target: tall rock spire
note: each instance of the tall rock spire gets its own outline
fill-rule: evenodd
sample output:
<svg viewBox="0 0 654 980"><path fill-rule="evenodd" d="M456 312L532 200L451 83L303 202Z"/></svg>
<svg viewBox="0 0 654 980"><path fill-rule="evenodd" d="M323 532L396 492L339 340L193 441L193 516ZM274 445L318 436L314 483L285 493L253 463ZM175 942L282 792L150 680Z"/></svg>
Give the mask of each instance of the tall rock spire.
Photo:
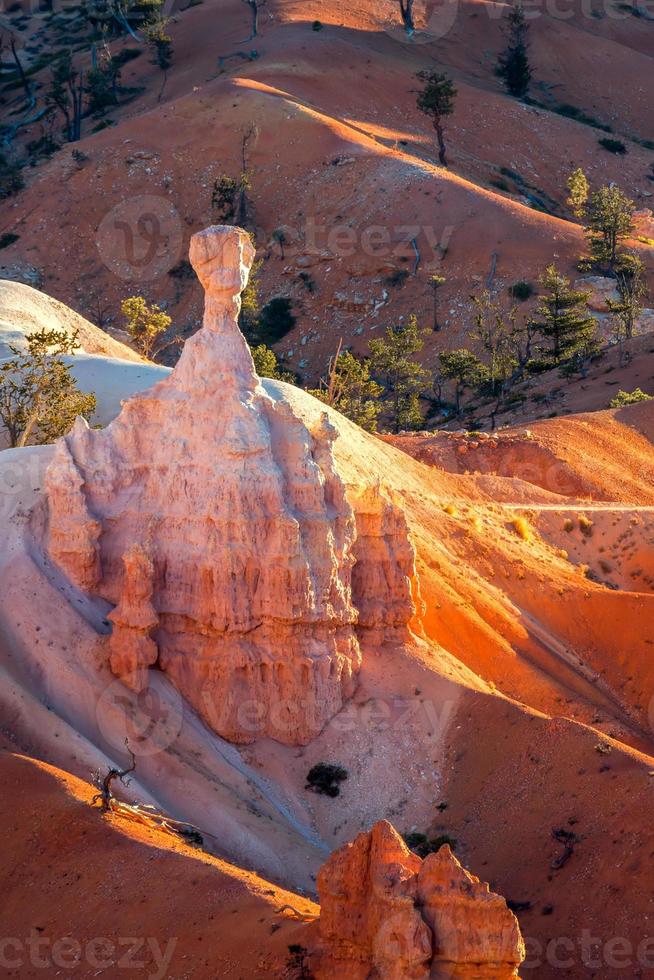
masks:
<svg viewBox="0 0 654 980"><path fill-rule="evenodd" d="M157 386L129 400L116 420L103 431L89 430L81 421L59 444L47 477L50 555L78 586L114 604L112 635L107 642L110 665L133 688L141 689L153 663L166 672L213 730L236 742L246 742L264 734L288 743L304 743L317 734L353 691L360 660L351 590L355 520L330 453L336 430L326 421L312 434L284 400L274 402L260 385L246 341L237 327L240 298L255 253L246 232L232 227L212 227L192 237L190 258L207 295L203 328L187 341L176 370Z"/></svg>

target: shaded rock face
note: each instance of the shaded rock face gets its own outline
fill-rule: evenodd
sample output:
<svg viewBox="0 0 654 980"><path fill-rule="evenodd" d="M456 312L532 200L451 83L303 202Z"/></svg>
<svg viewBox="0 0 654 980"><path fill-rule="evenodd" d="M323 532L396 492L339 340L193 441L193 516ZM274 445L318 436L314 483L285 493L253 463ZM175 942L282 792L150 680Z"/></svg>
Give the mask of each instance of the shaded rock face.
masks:
<svg viewBox="0 0 654 980"><path fill-rule="evenodd" d="M286 401L269 398L255 372L249 349L237 326L240 298L254 256L248 235L233 227L214 227L192 237L189 257L206 293L203 328L187 341L179 363L169 377L126 403L119 417L104 431L89 430L82 419L58 445L46 481L49 513L47 546L50 556L76 585L114 605L108 656L113 671L137 691L146 683L148 667L155 664L167 674L214 731L235 742L248 742L263 734L294 745L313 739L353 692L362 656L355 627L360 617L351 577L355 562L384 562L374 598L363 583L359 588L366 623L407 623L414 610L409 579L414 553L406 537L396 547L402 515L380 495L361 512L366 531L357 543L357 518L335 466L332 448L337 432L325 413L311 432ZM376 510L376 525L365 515Z"/></svg>
<svg viewBox="0 0 654 980"><path fill-rule="evenodd" d="M333 853L321 869L317 880L320 904L319 939L311 964L317 980L339 977L360 980L373 976L386 980L420 980L454 978L470 980L505 980L518 976L517 970L526 953L517 920L504 901L458 863L447 844L423 860L411 853L389 822L380 821L371 830Z"/></svg>

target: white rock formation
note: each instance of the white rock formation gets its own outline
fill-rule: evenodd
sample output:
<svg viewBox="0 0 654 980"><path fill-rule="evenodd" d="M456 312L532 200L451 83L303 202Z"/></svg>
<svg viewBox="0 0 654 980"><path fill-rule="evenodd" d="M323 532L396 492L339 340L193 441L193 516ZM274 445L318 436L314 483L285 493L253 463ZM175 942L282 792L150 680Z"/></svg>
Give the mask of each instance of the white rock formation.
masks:
<svg viewBox="0 0 654 980"><path fill-rule="evenodd" d="M287 401L271 399L258 380L248 346L237 326L240 298L254 256L250 240L239 228L213 227L192 237L190 259L207 294L203 328L187 341L178 365L169 377L128 401L117 419L103 431L90 430L81 419L58 447L46 479L49 513L47 546L51 557L77 586L112 603L113 632L107 643L111 668L134 689L141 689L152 664L165 671L214 731L237 743L265 735L293 744L313 739L353 692L361 658L355 625L386 628L406 626L413 612L411 585L413 554L401 512L374 490L361 489L356 516L334 463L332 444L338 432L324 413L314 431L309 431ZM352 571L356 561L356 587L353 597Z"/></svg>

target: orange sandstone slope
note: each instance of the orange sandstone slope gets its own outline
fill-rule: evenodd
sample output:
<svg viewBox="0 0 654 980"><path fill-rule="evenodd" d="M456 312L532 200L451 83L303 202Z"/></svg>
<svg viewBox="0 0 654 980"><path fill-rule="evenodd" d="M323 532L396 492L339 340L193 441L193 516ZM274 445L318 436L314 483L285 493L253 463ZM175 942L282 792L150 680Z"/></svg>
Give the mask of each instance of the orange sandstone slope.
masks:
<svg viewBox="0 0 654 980"><path fill-rule="evenodd" d="M216 852L272 866L268 851L278 849L277 879L294 888L313 880L326 852L386 817L400 830L453 837L459 859L514 904L539 977L560 976L556 958L565 952L570 976L586 976L589 953L580 945L588 933L599 938L601 977L624 976L611 960L610 940L623 936L632 951L631 969L642 968L636 952L649 936L652 835L646 820L654 791L651 723L653 594L645 559L652 554L651 451L652 407L645 405L592 418L554 420L493 438L447 436L439 468L414 459L330 413L341 434L334 444L335 462L349 492L378 479L404 512L416 551L416 570L422 601L410 643L383 636L362 640L363 665L355 695L308 746L295 747L264 739L238 749L248 780L230 784L224 770L215 770L216 740L203 739L199 723L158 755L140 759L133 793L148 793L177 818L190 819L188 807L200 800L201 825ZM48 723L27 704L27 688L37 702L39 675L22 680L8 656L7 721L18 746L88 776L79 737L70 738L77 717L66 692L47 688ZM27 559L19 559L14 547L7 624L13 610L20 616L23 643L39 654L40 632L33 632L34 593L44 611L51 600ZM336 800L306 793L306 775L312 764L338 761L350 773ZM312 428L324 408L300 390L266 382L271 397L284 397ZM57 641L40 659L44 674L52 661L53 679L72 661ZM543 487L542 458L561 465L568 484ZM269 925L268 912L247 898L241 919L263 918L251 948ZM292 822L254 792L263 779ZM69 613L56 592L50 636ZM78 657L86 657L87 631L76 618ZM169 908L187 901L190 888L184 876ZM29 907L20 878L13 878L17 909ZM258 976L249 958L240 974L234 952L234 976ZM320 852L296 831L301 823L323 847ZM456 472L451 460L470 455L469 472ZM33 780L31 768L19 780L27 797ZM619 459L633 475L618 482ZM216 900L224 914L242 906ZM93 934L105 935L110 912ZM642 568L629 563L640 546ZM81 726L93 741L92 717ZM199 892L193 892L193 910L203 906ZM27 683L22 702L11 695ZM555 946L562 936L573 952ZM22 528L19 507L14 530Z"/></svg>
<svg viewBox="0 0 654 980"><path fill-rule="evenodd" d="M3 975L34 979L73 967L79 977L119 976L128 968L131 976L142 978L265 978L282 975L288 956L288 944L302 943L307 925L319 909L311 902L185 844L166 833L92 807L92 786L52 766L1 750L0 769L3 791L0 801L0 818L8 843L0 853L0 883L3 895Z"/></svg>
<svg viewBox="0 0 654 980"><path fill-rule="evenodd" d="M1 230L21 236L2 253L7 268L27 264L42 273L44 289L94 319L98 294L107 298L107 313L115 315L121 296L138 291L169 305L178 331L191 332L198 324L202 298L193 279L167 275L184 254L190 233L210 222L212 182L222 174L237 175L242 167L242 137L248 133L247 166L251 174L251 219L262 259L262 299L282 293L294 299L298 325L276 348L303 379L316 378L341 337L360 352L386 323L415 311L428 326L434 313L429 277L438 267L448 280L442 298L443 332L430 339L425 359L433 364L437 347L459 345L469 330L469 294L490 282L502 293L516 280L531 280L554 257L570 274L583 244L581 229L570 220L564 204L566 176L574 165L584 166L593 182L618 181L642 208L649 202L652 152L634 140L651 138L651 114L644 80L652 74L647 22L635 16L597 19L577 11L562 20L547 12L532 22L533 95L546 107L527 106L507 97L492 70L502 42L498 7L476 1L456 4L456 20L442 36L406 45L396 27L396 3L347 5L331 0L318 3L270 2L261 13L259 37L246 43L250 10L237 0L209 0L178 13L172 26L175 61L163 85L160 73L143 55L124 67L124 82L145 91L112 114L117 125L93 135L88 125L80 147L89 159L76 163L65 146L37 170L9 209ZM456 113L449 125L450 170L436 167L430 122L416 110L417 70L436 64L451 70L459 91ZM629 153L620 158L597 147L602 131L548 111L561 102L577 106L627 141ZM156 260L146 269L140 261L149 243L139 240L138 218L154 209L161 224ZM135 238L137 262L130 265L129 244L116 234L107 246L105 231L112 220L127 221ZM271 235L282 226L289 241L283 258ZM652 245L634 242L649 263ZM605 84L605 63L612 64L611 86ZM312 31L313 19L320 19L324 29Z"/></svg>

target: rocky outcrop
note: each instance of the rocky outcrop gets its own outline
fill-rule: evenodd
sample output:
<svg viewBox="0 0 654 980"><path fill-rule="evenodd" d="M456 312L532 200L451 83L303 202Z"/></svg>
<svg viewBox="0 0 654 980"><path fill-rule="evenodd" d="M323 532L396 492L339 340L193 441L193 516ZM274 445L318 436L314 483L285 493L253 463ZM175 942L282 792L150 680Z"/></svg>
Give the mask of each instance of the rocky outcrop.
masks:
<svg viewBox="0 0 654 980"><path fill-rule="evenodd" d="M388 821L381 821L368 833L361 833L353 842L334 852L318 873L318 888L320 904L319 938L311 963L317 980L330 980L334 977L362 980L372 975L383 980L442 980L453 977L470 980L506 980L518 976L517 970L526 953L517 920L502 897L489 891L489 886L466 871L446 844L423 860L410 851Z"/></svg>
<svg viewBox="0 0 654 980"><path fill-rule="evenodd" d="M353 692L361 658L356 625L406 626L414 610L411 583L414 555L400 510L378 490L355 510L336 468L332 447L338 431L324 411L310 428L283 397L270 397L256 375L250 351L237 326L240 298L254 254L248 236L239 229L217 226L192 237L190 259L206 293L203 328L186 342L179 364L168 378L126 402L119 417L104 430L90 430L82 419L58 445L46 481L49 511L47 545L51 559L83 590L114 605L107 657L114 672L139 691L152 664L165 671L214 731L235 742L248 742L263 734L294 745L313 739Z"/></svg>

